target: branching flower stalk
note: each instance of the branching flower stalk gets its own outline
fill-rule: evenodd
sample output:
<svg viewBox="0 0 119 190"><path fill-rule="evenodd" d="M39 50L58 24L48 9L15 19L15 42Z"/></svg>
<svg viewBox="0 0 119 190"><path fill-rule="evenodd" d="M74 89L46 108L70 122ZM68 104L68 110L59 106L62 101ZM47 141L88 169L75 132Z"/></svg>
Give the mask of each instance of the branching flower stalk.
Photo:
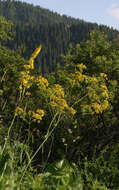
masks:
<svg viewBox="0 0 119 190"><path fill-rule="evenodd" d="M10 132L14 123L15 119L17 115L17 111L18 112L22 111L22 107L21 109L18 105L16 109L15 108L15 113L10 126L9 127L7 137L6 137L4 145L2 151L1 155L3 154L7 144L10 134ZM27 69L26 72L28 75L29 71L28 72L29 69L33 69L34 60L41 50L42 46L40 45L33 53L29 61L28 62L30 67L28 67L28 71ZM24 84L24 83L22 83L19 88L21 88L20 90L20 94L19 101L22 101L22 99L25 93L26 87ZM1 83L3 79L6 74L7 70L4 72L3 78L2 76ZM22 78L22 81L24 81L26 85L29 81L25 80L27 81L24 80L24 78ZM29 74L28 77L30 77Z"/></svg>

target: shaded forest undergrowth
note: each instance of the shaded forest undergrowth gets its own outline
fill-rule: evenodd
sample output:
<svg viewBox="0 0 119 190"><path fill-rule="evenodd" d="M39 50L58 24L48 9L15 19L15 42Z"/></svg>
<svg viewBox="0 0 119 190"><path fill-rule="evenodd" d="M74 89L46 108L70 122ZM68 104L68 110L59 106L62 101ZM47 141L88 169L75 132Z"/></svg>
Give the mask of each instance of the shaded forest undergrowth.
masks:
<svg viewBox="0 0 119 190"><path fill-rule="evenodd" d="M28 61L25 60L14 51L0 45L0 137L0 189L7 190L23 190L27 189L40 190L65 190L75 189L84 190L119 190L119 140L118 123L119 111L118 107L119 103L119 90L118 85L119 79L119 40L118 36L112 43L108 40L107 36L97 30L90 32L88 41L76 45L76 47L70 46L66 54L62 57L64 64L64 68L57 64L57 72L43 76L39 71L34 69L34 61L42 49L41 45L34 51ZM9 40L12 36L11 32L12 23L6 21L2 16L0 19L0 40Z"/></svg>

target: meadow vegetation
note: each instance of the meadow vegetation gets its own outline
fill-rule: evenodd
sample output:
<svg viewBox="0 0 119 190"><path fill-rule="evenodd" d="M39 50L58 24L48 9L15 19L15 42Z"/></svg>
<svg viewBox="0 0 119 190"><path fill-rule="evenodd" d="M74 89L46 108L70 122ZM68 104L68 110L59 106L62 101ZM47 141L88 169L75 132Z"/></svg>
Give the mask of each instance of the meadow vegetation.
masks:
<svg viewBox="0 0 119 190"><path fill-rule="evenodd" d="M119 123L119 69L119 37L112 42L102 33L97 30L91 32L87 41L75 46L70 45L66 55L61 56L64 62L63 68L57 63L57 71L43 76L38 70L34 69L34 61L42 50L42 45L35 49L29 59L25 60L15 51L9 49L1 44L2 40L8 40L12 38L11 29L13 25L2 17L0 17L0 109L0 189L3 190L91 190L119 190L119 131L118 127Z"/></svg>

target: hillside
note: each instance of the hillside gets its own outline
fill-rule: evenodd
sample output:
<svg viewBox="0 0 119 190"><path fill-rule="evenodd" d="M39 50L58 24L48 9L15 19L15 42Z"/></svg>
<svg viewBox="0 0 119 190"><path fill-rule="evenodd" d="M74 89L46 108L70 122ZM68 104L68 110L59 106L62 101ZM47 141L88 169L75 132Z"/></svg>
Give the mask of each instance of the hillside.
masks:
<svg viewBox="0 0 119 190"><path fill-rule="evenodd" d="M40 57L36 61L39 66L42 73L56 71L56 63L60 61L61 63L60 55L65 54L68 47L71 42L74 45L83 41L87 39L90 31L97 28L107 34L110 40L112 40L118 35L118 31L112 29L106 26L100 25L95 24L97 23L89 23L82 20L69 17L65 15L61 16L46 9L41 8L40 6L36 6L18 1L7 0L5 1L0 0L0 16L4 16L7 20L11 20L14 24L14 30L15 34L14 39L6 44L8 46L13 49L19 49L19 52L27 59L32 52L39 44L43 44L43 48Z"/></svg>

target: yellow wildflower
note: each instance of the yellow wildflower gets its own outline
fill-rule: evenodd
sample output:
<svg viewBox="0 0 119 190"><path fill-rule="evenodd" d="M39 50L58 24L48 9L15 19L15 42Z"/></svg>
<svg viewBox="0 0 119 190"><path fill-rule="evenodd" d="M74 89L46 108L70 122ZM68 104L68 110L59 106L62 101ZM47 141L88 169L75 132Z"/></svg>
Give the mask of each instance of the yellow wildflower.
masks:
<svg viewBox="0 0 119 190"><path fill-rule="evenodd" d="M45 90L48 86L48 80L45 78L41 76L40 76L36 78L36 80L38 88Z"/></svg>
<svg viewBox="0 0 119 190"><path fill-rule="evenodd" d="M28 62L30 67L30 69L34 69L34 59L32 58L30 58Z"/></svg>
<svg viewBox="0 0 119 190"><path fill-rule="evenodd" d="M100 94L104 97L109 98L108 92L106 91L104 91Z"/></svg>
<svg viewBox="0 0 119 190"><path fill-rule="evenodd" d="M77 68L82 69L86 69L87 67L83 64L79 64L78 63Z"/></svg>
<svg viewBox="0 0 119 190"><path fill-rule="evenodd" d="M37 108L36 113L39 113L37 114L41 115L41 117L43 117L45 113L44 114L44 110L38 109Z"/></svg>
<svg viewBox="0 0 119 190"><path fill-rule="evenodd" d="M75 115L76 113L75 108L74 110L71 106L70 108L70 111L72 115Z"/></svg>
<svg viewBox="0 0 119 190"><path fill-rule="evenodd" d="M75 79L76 84L77 82L80 83L78 82L83 82L85 79L85 77L81 72L77 71L73 74L73 76Z"/></svg>
<svg viewBox="0 0 119 190"><path fill-rule="evenodd" d="M41 121L43 116L44 116L45 112L44 114L44 110L38 109L37 108L36 113L34 112L32 112L33 122L36 122L37 120L37 123L41 123L39 122Z"/></svg>
<svg viewBox="0 0 119 190"><path fill-rule="evenodd" d="M33 81L35 78L34 76L29 76L29 80Z"/></svg>
<svg viewBox="0 0 119 190"><path fill-rule="evenodd" d="M33 69L32 65L28 64L30 65L24 65L24 67L26 70Z"/></svg>
<svg viewBox="0 0 119 190"><path fill-rule="evenodd" d="M28 82L26 79L22 79L22 82L24 86L26 86Z"/></svg>
<svg viewBox="0 0 119 190"><path fill-rule="evenodd" d="M100 104L96 103L92 103L92 108L94 109L95 113L99 114L100 112L101 114L102 110Z"/></svg>
<svg viewBox="0 0 119 190"><path fill-rule="evenodd" d="M105 110L106 110L109 104L108 100L104 100L103 104L102 105L102 109Z"/></svg>
<svg viewBox="0 0 119 190"><path fill-rule="evenodd" d="M89 114L90 112L93 116L95 112L93 111L91 106L89 106L88 108Z"/></svg>
<svg viewBox="0 0 119 190"><path fill-rule="evenodd" d="M41 120L42 119L41 115L33 112L33 118L35 118L37 120Z"/></svg>
<svg viewBox="0 0 119 190"><path fill-rule="evenodd" d="M32 85L32 83L27 83L27 85L25 86L28 90Z"/></svg>
<svg viewBox="0 0 119 190"><path fill-rule="evenodd" d="M26 96L30 96L32 94L30 92L26 92Z"/></svg>
<svg viewBox="0 0 119 190"><path fill-rule="evenodd" d="M107 86L103 84L99 87L101 87L103 89L108 91Z"/></svg>
<svg viewBox="0 0 119 190"><path fill-rule="evenodd" d="M22 108L18 106L17 108L16 106L15 113L15 114L22 115L24 111L23 110Z"/></svg>
<svg viewBox="0 0 119 190"><path fill-rule="evenodd" d="M92 82L96 82L97 84L98 81L96 77L93 77L91 78Z"/></svg>
<svg viewBox="0 0 119 190"><path fill-rule="evenodd" d="M100 76L107 80L108 80L108 78L107 74L103 73L100 73Z"/></svg>
<svg viewBox="0 0 119 190"><path fill-rule="evenodd" d="M53 89L54 89L55 96L56 95L60 97L63 97L64 99L64 91L61 85L57 84L55 84Z"/></svg>
<svg viewBox="0 0 119 190"><path fill-rule="evenodd" d="M58 97L54 96L53 102L52 100L50 103L50 105L53 107L55 107L61 111L63 111L65 109L69 109L68 105L65 99Z"/></svg>
<svg viewBox="0 0 119 190"><path fill-rule="evenodd" d="M35 59L40 52L42 48L41 44L38 48L36 48L34 52L33 52L31 57L33 58L31 59Z"/></svg>
<svg viewBox="0 0 119 190"><path fill-rule="evenodd" d="M50 106L55 107L58 105L53 101L50 101Z"/></svg>
<svg viewBox="0 0 119 190"><path fill-rule="evenodd" d="M20 84L19 89L21 92L23 88L21 84Z"/></svg>
<svg viewBox="0 0 119 190"><path fill-rule="evenodd" d="M38 125L41 121L42 120L37 120Z"/></svg>
<svg viewBox="0 0 119 190"><path fill-rule="evenodd" d="M57 105L61 107L62 109L67 108L68 108L68 104L67 104L65 99L60 98L56 97L55 102L56 100Z"/></svg>

